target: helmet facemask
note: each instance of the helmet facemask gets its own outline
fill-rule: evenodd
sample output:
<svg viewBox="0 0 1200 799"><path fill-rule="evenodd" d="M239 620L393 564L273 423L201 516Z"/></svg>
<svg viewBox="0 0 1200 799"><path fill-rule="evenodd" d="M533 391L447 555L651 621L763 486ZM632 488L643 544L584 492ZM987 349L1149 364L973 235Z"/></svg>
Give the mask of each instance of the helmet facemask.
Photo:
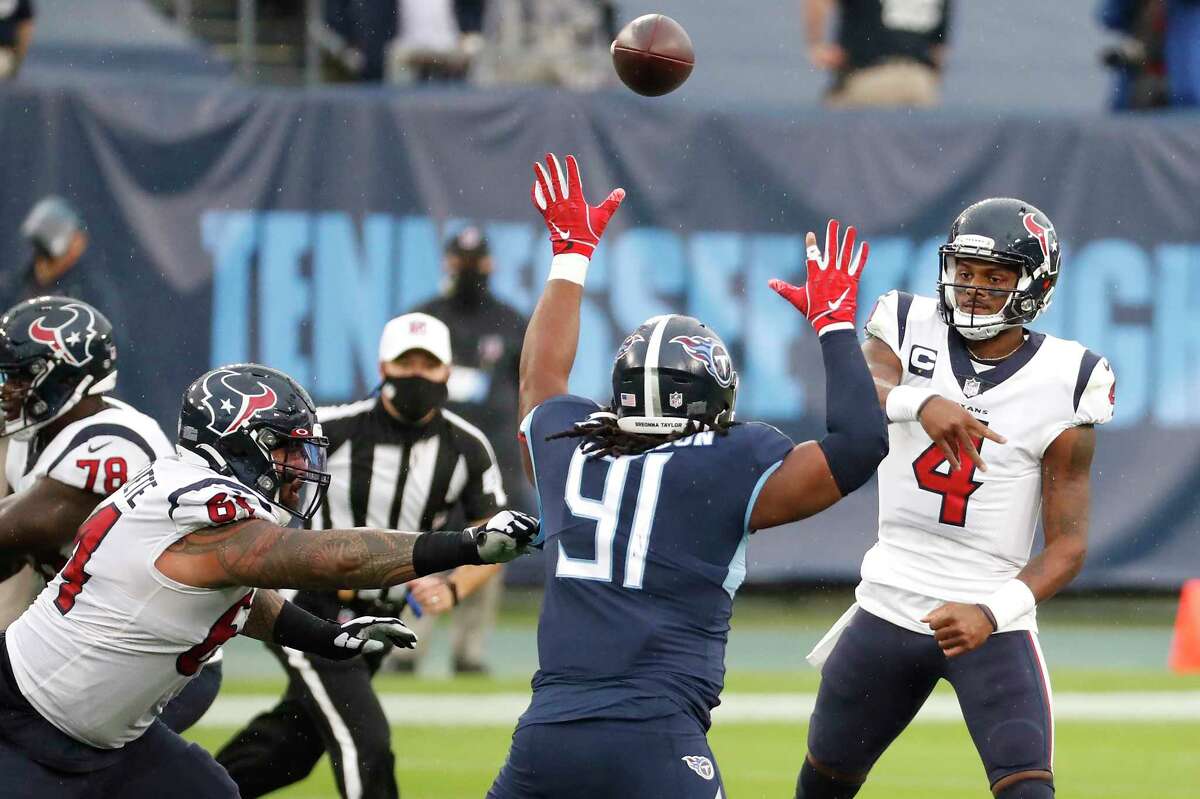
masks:
<svg viewBox="0 0 1200 799"><path fill-rule="evenodd" d="M331 477L326 470L326 452L329 442L322 434L318 423L312 431L298 430L285 433L265 425L243 431L253 450L227 458L228 467L240 481L252 488L276 508L295 518L307 521L313 517L323 502Z"/></svg>
<svg viewBox="0 0 1200 799"><path fill-rule="evenodd" d="M1022 326L1035 321L1050 304L1053 285L1039 298L1030 291L1037 279L1027 260L983 246L975 246L962 241L969 236L960 236L954 244L947 244L939 248L940 264L938 287L939 310L943 320L958 331L964 338L975 341L991 339L1005 329ZM958 258L987 262L1015 270L1018 277L1015 288L1002 289L957 282ZM959 309L958 293L966 291L980 292L991 296L1006 295L1005 301L998 311L987 315Z"/></svg>
<svg viewBox="0 0 1200 799"><path fill-rule="evenodd" d="M11 436L20 441L30 441L38 431L74 408L85 395L111 390L112 386L98 387L91 376L84 376L69 394L54 391L60 396L47 396L44 390L57 365L56 360L38 357L16 364L0 366L0 399L4 412L0 437ZM115 384L115 372L111 376Z"/></svg>

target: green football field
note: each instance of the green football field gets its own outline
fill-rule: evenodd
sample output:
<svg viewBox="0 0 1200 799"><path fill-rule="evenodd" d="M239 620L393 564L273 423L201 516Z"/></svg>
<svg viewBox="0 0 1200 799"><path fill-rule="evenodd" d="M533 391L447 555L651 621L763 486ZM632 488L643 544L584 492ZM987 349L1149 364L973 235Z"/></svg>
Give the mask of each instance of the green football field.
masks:
<svg viewBox="0 0 1200 799"><path fill-rule="evenodd" d="M1044 614L1042 641L1052 668L1057 714L1055 767L1058 797L1100 799L1200 798L1200 675L1176 676L1164 668L1173 604L1166 600L1065 600ZM508 602L493 644L495 677L451 680L445 676L445 635L432 641L432 661L421 666L424 679L383 674L375 681L394 726L393 742L402 794L409 799L482 797L504 759L512 729L511 719L528 697L528 676L533 666L531 613L519 598ZM710 739L731 797L791 797L795 776L805 750L807 708L819 678L801 659L845 597L838 594L827 602L807 601L801 606L772 597L741 601L731 638L725 707L717 711ZM926 716L921 716L882 758L860 798L990 797L983 771L962 720L954 717L954 695L944 684L935 693ZM238 721L269 705L282 687L281 672L252 642L242 641L228 653L226 683L216 705L189 737L214 751L234 732ZM337 796L328 762L323 760L306 781L275 795L294 798Z"/></svg>

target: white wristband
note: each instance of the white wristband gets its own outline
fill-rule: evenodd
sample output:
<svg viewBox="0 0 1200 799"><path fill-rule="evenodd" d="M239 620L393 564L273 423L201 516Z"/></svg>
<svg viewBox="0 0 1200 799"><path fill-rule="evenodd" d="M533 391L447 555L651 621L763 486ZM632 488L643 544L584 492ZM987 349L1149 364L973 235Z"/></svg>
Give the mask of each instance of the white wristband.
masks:
<svg viewBox="0 0 1200 799"><path fill-rule="evenodd" d="M1015 578L1008 581L999 589L981 603L989 609L994 617L998 632L1036 608L1036 600L1029 586L1021 580Z"/></svg>
<svg viewBox="0 0 1200 799"><path fill-rule="evenodd" d="M918 420L920 411L929 400L936 396L940 396L935 390L928 388L921 388L913 386L895 386L889 393L886 400L886 414L889 422L909 422Z"/></svg>
<svg viewBox="0 0 1200 799"><path fill-rule="evenodd" d="M563 279L584 286L590 259L586 256L576 253L564 253L553 256L549 274L548 280Z"/></svg>

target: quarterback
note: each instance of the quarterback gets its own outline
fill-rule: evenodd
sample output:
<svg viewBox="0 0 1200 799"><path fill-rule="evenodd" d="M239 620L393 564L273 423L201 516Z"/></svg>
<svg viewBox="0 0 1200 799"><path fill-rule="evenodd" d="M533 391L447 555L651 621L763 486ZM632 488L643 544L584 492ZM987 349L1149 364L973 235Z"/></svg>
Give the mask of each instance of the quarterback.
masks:
<svg viewBox="0 0 1200 799"><path fill-rule="evenodd" d="M914 717L940 678L952 684L994 795L1003 799L1048 799L1053 796L1053 712L1049 678L1037 637L1035 606L1065 587L1082 568L1087 547L1090 477L1096 426L1112 419L1116 382L1108 361L1079 344L1028 329L1050 304L1060 273L1059 240L1050 219L1034 206L1016 199L994 198L971 205L957 217L941 250L936 297L894 291L882 296L870 317L864 349L889 426L890 453L879 468L879 541L865 554L855 604L817 646L809 659L822 669L822 680L809 729L808 754L797 781L797 799L842 799L855 796L876 760ZM1039 515L1045 531L1045 549L1030 558Z"/></svg>
<svg viewBox="0 0 1200 799"><path fill-rule="evenodd" d="M326 443L309 394L286 374L257 364L240 364L202 374L186 391L180 416L178 456L157 459L97 506L81 527L69 561L24 614L0 637L0 794L6 797L237 797L237 787L213 758L166 727L155 712L181 691L221 646L238 632L286 647L337 659L380 650L386 641L410 647L416 639L396 618L361 617L339 624L320 619L283 600L271 587L326 589L381 587L460 565L508 560L523 551L538 531L535 519L501 512L481 529L420 534L364 529L311 532L283 526L293 519L308 520L319 507L331 477L324 469Z"/></svg>

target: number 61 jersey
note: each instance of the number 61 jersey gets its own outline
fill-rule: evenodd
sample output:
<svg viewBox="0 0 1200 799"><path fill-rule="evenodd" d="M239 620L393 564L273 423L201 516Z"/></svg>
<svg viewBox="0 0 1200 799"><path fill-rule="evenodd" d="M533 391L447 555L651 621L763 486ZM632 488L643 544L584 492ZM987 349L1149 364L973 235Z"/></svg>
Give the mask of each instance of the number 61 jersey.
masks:
<svg viewBox="0 0 1200 799"><path fill-rule="evenodd" d="M199 464L168 456L147 467L101 504L81 527L70 560L23 615L8 628L5 639L15 679L23 695L42 716L74 739L102 749L117 748L139 737L155 718L157 710L174 697L226 641L237 633L250 611L254 590L238 586L209 590L180 584L160 572L154 563L168 547L195 530L255 518L278 522L269 505L246 487Z"/></svg>
<svg viewBox="0 0 1200 799"><path fill-rule="evenodd" d="M879 468L879 539L864 558L857 600L862 609L907 629L929 634L932 630L919 619L945 601L978 603L1017 574L1029 558L1042 503L1042 458L1047 448L1064 431L1074 426L1107 423L1113 416L1115 377L1108 362L1078 343L1031 331L1016 352L994 365L973 360L962 336L940 319L935 299L894 291L881 297L867 324L867 333L885 342L897 355L902 365L901 385L932 388L1008 439L1006 445L980 439L974 441L989 469L983 473L962 453L962 468L951 473L948 461L917 422L889 424L890 452ZM1037 629L1034 611L1002 630Z"/></svg>

